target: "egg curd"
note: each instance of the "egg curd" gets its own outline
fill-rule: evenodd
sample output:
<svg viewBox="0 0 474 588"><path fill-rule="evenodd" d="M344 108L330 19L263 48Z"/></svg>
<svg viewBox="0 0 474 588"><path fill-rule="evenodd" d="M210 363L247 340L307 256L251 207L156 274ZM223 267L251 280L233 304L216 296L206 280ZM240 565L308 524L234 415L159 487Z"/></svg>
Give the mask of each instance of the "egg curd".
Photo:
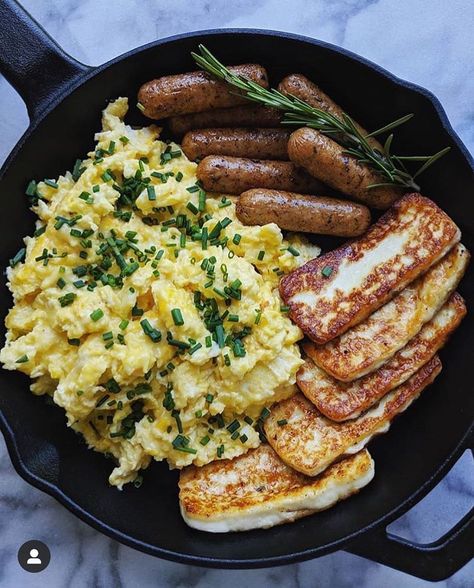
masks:
<svg viewBox="0 0 474 588"><path fill-rule="evenodd" d="M196 165L187 159L177 144L159 141L159 127L133 128L122 122L129 106L123 97L106 107L95 151L59 179L30 183L27 190L38 218L35 235L24 239L25 245L11 261L6 273L15 304L6 318L7 336L0 358L7 370L19 370L33 378L31 389L36 395L47 394L66 411L68 425L83 435L89 446L114 458L116 463L109 480L113 486L140 480L139 471L154 460L167 460L171 468L235 457L260 444L260 428L272 403L295 393L295 375L302 362L297 344L303 334L287 317L277 291L279 277L319 254L319 249L295 235L285 239L277 225L243 226L236 218L233 198L203 192L195 176Z"/></svg>

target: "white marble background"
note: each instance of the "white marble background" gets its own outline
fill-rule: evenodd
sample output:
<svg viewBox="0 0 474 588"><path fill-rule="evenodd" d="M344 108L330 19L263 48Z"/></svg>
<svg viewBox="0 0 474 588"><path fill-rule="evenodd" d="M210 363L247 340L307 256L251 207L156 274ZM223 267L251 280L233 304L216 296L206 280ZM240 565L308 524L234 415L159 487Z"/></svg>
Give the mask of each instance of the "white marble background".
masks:
<svg viewBox="0 0 474 588"><path fill-rule="evenodd" d="M474 152L474 4L471 0L265 0L67 0L22 0L23 4L67 52L84 63L98 65L132 48L169 35L199 29L236 26L275 29L305 34L340 45L377 62L397 75L426 87L435 93L443 104L453 125L469 149ZM431 584L343 552L337 553L309 562L266 570L244 571L207 570L158 560L130 549L101 535L75 518L52 499L27 484L13 471L2 439L0 445L0 584L1 588L34 587L143 587L152 586L177 588L225 586L229 587L281 585L290 588L309 587L412 588ZM471 455L465 454L453 470L429 496L390 528L406 538L429 542L439 537L469 509L473 501L474 475ZM0 164L28 125L26 111L19 97L0 75ZM16 555L19 545L32 538L43 539L52 549L52 559L48 569L37 575L25 573L17 564ZM439 587L464 588L474 585L474 566L472 562Z"/></svg>

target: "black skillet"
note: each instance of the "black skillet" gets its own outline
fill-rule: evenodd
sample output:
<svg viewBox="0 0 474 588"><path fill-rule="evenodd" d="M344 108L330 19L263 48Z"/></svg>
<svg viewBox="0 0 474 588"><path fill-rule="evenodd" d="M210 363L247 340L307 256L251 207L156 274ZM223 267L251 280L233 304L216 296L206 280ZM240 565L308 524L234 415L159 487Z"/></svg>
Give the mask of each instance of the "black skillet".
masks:
<svg viewBox="0 0 474 588"><path fill-rule="evenodd" d="M88 450L78 437L66 428L63 412L29 393L27 377L0 370L0 423L14 467L26 481L50 494L87 523L119 541L153 555L180 562L223 568L246 568L279 565L319 556L341 548L429 580L445 579L472 558L474 541L472 511L439 541L426 545L416 544L386 533L386 525L415 504L442 478L464 450L472 446L471 428L474 406L470 370L474 363L473 310L442 353L443 373L391 430L369 446L376 463L376 479L360 494L323 513L273 529L225 535L207 534L189 529L180 518L177 496L177 475L158 463L145 472L142 488L127 487L122 493L106 484L111 465L103 456ZM422 177L423 192L441 205L462 228L464 244L474 251L474 177L471 157L451 127L439 102L430 92L396 78L379 67L351 53L319 41L284 33L250 30L215 30L181 35L152 43L96 68L84 66L66 54L14 0L0 0L0 70L25 100L31 123L0 172L3 212L0 216L0 267L4 267L21 245L22 236L32 233L34 219L23 191L31 178L57 177L92 147L93 135L99 128L101 111L109 99L127 95L133 107L139 85L152 77L195 69L189 52L203 42L226 63L257 61L266 66L274 83L289 72L302 72L319 83L339 104L372 129L411 111L416 118L396 132L396 150L408 153L431 153L450 144L451 152ZM474 309L474 283L470 269L460 289L470 309ZM3 318L12 302L3 277L0 290L0 309ZM134 123L147 124L137 110L129 118Z"/></svg>

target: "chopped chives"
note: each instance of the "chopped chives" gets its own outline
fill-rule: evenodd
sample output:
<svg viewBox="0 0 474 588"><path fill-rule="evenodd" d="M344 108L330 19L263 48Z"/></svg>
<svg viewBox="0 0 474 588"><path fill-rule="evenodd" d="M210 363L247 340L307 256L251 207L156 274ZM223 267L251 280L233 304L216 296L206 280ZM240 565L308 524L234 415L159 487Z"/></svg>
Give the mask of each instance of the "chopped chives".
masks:
<svg viewBox="0 0 474 588"><path fill-rule="evenodd" d="M239 315L233 314L229 314L228 319L228 321L233 322L239 322Z"/></svg>
<svg viewBox="0 0 474 588"><path fill-rule="evenodd" d="M324 266L321 271L321 274L326 278L330 277L333 271L333 268L330 266Z"/></svg>
<svg viewBox="0 0 474 588"><path fill-rule="evenodd" d="M202 190L199 191L199 197L198 195L199 201L198 199L199 204L198 205L199 211L204 212L206 207L206 192L205 192Z"/></svg>
<svg viewBox="0 0 474 588"><path fill-rule="evenodd" d="M206 435L199 440L200 444L204 446L208 444L210 440L210 439L209 435Z"/></svg>
<svg viewBox="0 0 474 588"><path fill-rule="evenodd" d="M56 189L58 188L58 184L53 180L49 179L45 179L44 182L47 185L52 188Z"/></svg>
<svg viewBox="0 0 474 588"><path fill-rule="evenodd" d="M261 412L259 418L262 421L267 419L270 414L270 410L268 408L264 407Z"/></svg>
<svg viewBox="0 0 474 588"><path fill-rule="evenodd" d="M26 354L20 357L20 358L16 360L16 363L25 363L29 361L29 359L27 355Z"/></svg>
<svg viewBox="0 0 474 588"><path fill-rule="evenodd" d="M248 440L248 436L246 434L242 434L240 437L241 442L244 443Z"/></svg>
<svg viewBox="0 0 474 588"><path fill-rule="evenodd" d="M27 196L35 196L37 193L37 184L35 180L31 180L28 184L28 185L25 192Z"/></svg>
<svg viewBox="0 0 474 588"><path fill-rule="evenodd" d="M188 202L186 208L191 211L195 215L199 213L199 209L191 202Z"/></svg>
<svg viewBox="0 0 474 588"><path fill-rule="evenodd" d="M281 305L280 307L280 311L284 313L288 312L290 309L290 307L286 305Z"/></svg>
<svg viewBox="0 0 474 588"><path fill-rule="evenodd" d="M184 325L184 320L180 309L176 308L171 310L171 314L175 325L180 326Z"/></svg>
<svg viewBox="0 0 474 588"><path fill-rule="evenodd" d="M148 185L147 188L148 199L149 201L153 201L156 200L156 195L154 186L150 185Z"/></svg>
<svg viewBox="0 0 474 588"><path fill-rule="evenodd" d="M73 293L68 293L63 296L59 297L58 300L60 303L61 307L64 307L69 305L73 303L77 296L77 294Z"/></svg>
<svg viewBox="0 0 474 588"><path fill-rule="evenodd" d="M61 289L65 288L66 282L61 276L57 281L57 286Z"/></svg>
<svg viewBox="0 0 474 588"><path fill-rule="evenodd" d="M262 310L260 309L255 309L256 315L254 323L257 325L258 325L261 319L262 314Z"/></svg>
<svg viewBox="0 0 474 588"><path fill-rule="evenodd" d="M92 321L96 322L101 319L104 315L104 313L100 308L95 310L90 314L90 318L92 319Z"/></svg>
<svg viewBox="0 0 474 588"><path fill-rule="evenodd" d="M230 355L226 354L224 356L224 363L226 366L230 366L231 365L231 361L229 356Z"/></svg>
<svg viewBox="0 0 474 588"><path fill-rule="evenodd" d="M201 418L202 416L202 410L199 410L195 412L195 417L197 418Z"/></svg>
<svg viewBox="0 0 474 588"><path fill-rule="evenodd" d="M224 453L224 446L222 443L217 449L217 457L221 458Z"/></svg>
<svg viewBox="0 0 474 588"><path fill-rule="evenodd" d="M90 197L91 196L89 192L85 191L83 191L79 196L79 198L85 201L88 201Z"/></svg>
<svg viewBox="0 0 474 588"><path fill-rule="evenodd" d="M22 261L23 261L26 255L26 248L21 248L9 262L12 268Z"/></svg>
<svg viewBox="0 0 474 588"><path fill-rule="evenodd" d="M102 334L102 337L104 341L107 341L113 339L113 335L112 331L108 331L108 332Z"/></svg>
<svg viewBox="0 0 474 588"><path fill-rule="evenodd" d="M143 319L140 323L144 332L152 341L156 343L160 341L161 339L161 332L155 328L149 323L148 319Z"/></svg>
<svg viewBox="0 0 474 588"><path fill-rule="evenodd" d="M263 260L265 255L265 251L261 250L260 250L257 256L257 258L260 262L261 261Z"/></svg>
<svg viewBox="0 0 474 588"><path fill-rule="evenodd" d="M240 243L241 239L242 238L240 234L236 233L233 238L233 243L237 245Z"/></svg>
<svg viewBox="0 0 474 588"><path fill-rule="evenodd" d="M193 185L185 189L190 193L193 193L199 191L199 186L195 185Z"/></svg>
<svg viewBox="0 0 474 588"><path fill-rule="evenodd" d="M183 180L183 176L182 172L178 172L175 177L175 178L177 182L181 182L182 178Z"/></svg>
<svg viewBox="0 0 474 588"><path fill-rule="evenodd" d="M211 394L207 394L205 398L206 402L210 404L213 402L214 396Z"/></svg>
<svg viewBox="0 0 474 588"><path fill-rule="evenodd" d="M288 423L287 419L281 419L277 421L277 425L279 426L283 426L287 424Z"/></svg>
<svg viewBox="0 0 474 588"><path fill-rule="evenodd" d="M224 330L222 325L216 325L215 331L216 335L216 337L219 348L223 348L225 344Z"/></svg>
<svg viewBox="0 0 474 588"><path fill-rule="evenodd" d="M125 145L128 143L129 143L129 138L125 136L121 136L119 139L122 144Z"/></svg>
<svg viewBox="0 0 474 588"><path fill-rule="evenodd" d="M120 321L119 327L121 330L125 330L127 327L129 323L129 321L125 319L124 319Z"/></svg>
<svg viewBox="0 0 474 588"><path fill-rule="evenodd" d="M145 109L144 105L139 102L137 102L137 105L136 105L138 109L142 112L146 111L145 110Z"/></svg>
<svg viewBox="0 0 474 588"><path fill-rule="evenodd" d="M202 348L202 344L198 342L189 350L189 354L192 355L201 348Z"/></svg>
<svg viewBox="0 0 474 588"><path fill-rule="evenodd" d="M290 253L295 257L300 255L300 253L297 249L290 245L287 249L289 253Z"/></svg>
<svg viewBox="0 0 474 588"><path fill-rule="evenodd" d="M206 336L205 340L205 344L207 348L213 347L212 346L212 338L209 334L209 336Z"/></svg>
<svg viewBox="0 0 474 588"><path fill-rule="evenodd" d="M94 193L96 193L100 191L100 185L94 185L92 189Z"/></svg>
<svg viewBox="0 0 474 588"><path fill-rule="evenodd" d="M244 420L247 424L252 425L253 423L253 419L251 417L247 416L246 417L245 415Z"/></svg>
<svg viewBox="0 0 474 588"><path fill-rule="evenodd" d="M238 429L240 428L240 422L236 419L235 419L226 427L229 432L229 433L233 433Z"/></svg>

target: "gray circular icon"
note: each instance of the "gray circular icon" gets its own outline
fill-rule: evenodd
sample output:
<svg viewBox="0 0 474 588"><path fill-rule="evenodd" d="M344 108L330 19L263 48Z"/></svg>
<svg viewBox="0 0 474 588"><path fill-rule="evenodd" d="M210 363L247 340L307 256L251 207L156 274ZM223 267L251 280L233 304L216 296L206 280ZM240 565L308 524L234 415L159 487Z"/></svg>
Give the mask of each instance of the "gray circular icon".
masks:
<svg viewBox="0 0 474 588"><path fill-rule="evenodd" d="M38 540L31 540L26 542L19 548L18 555L18 562L23 569L29 572L34 573L43 571L49 564L51 557L50 551L46 544Z"/></svg>

